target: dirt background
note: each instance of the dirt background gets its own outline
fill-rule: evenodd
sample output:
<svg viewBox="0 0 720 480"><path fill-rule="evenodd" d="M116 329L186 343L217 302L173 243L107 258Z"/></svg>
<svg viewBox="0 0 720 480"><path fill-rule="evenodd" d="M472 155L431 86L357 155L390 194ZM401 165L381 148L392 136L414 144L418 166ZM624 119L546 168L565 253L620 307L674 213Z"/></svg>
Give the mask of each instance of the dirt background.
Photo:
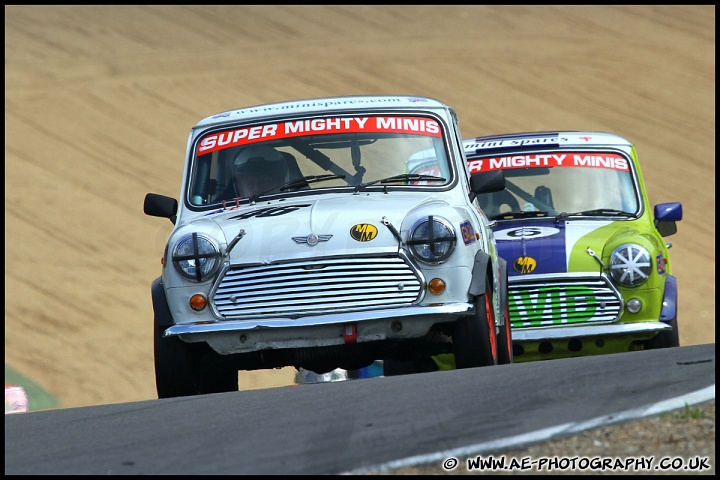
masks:
<svg viewBox="0 0 720 480"><path fill-rule="evenodd" d="M333 95L399 93L435 97L457 108L464 137L524 130L585 129L620 133L637 145L652 203L682 201L685 214L672 241L672 267L679 282L679 320L681 345L715 343L715 6L346 6L5 6L5 363L58 398L61 408L156 399L153 371L151 281L160 274L160 260L171 222L143 215L142 204L147 191L178 197L188 131L199 119L218 112L267 102ZM240 373L241 390L292 384L293 369Z"/></svg>

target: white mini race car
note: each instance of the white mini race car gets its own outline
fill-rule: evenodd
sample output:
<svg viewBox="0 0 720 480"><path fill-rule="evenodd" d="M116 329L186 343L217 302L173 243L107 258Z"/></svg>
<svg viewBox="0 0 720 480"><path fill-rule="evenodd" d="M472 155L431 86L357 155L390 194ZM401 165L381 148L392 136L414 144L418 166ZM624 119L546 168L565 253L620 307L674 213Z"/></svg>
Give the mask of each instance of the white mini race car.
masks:
<svg viewBox="0 0 720 480"><path fill-rule="evenodd" d="M152 193L145 196L144 213L169 219L175 224L164 251L162 274L151 287L155 318L155 369L159 398L238 390L238 371L292 366L322 375L336 369L359 370L382 358L386 367L394 362L413 362L444 354L453 355L458 369L512 362L511 335L507 318L506 263L498 257L489 222L475 201L476 195L504 189L503 173L471 177L462 149L455 110L434 99L404 96L357 96L299 100L227 111L201 120L190 132L180 200Z"/></svg>

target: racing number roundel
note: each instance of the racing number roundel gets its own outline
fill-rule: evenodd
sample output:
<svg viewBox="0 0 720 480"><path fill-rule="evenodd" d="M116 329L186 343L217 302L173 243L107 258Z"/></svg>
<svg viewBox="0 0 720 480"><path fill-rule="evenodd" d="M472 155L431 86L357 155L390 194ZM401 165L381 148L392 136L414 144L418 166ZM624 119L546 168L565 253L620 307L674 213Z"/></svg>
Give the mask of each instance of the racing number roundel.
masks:
<svg viewBox="0 0 720 480"><path fill-rule="evenodd" d="M560 232L559 228L540 226L535 226L531 227L523 226L524 227L514 228L494 232L494 237L498 240L520 240L530 238L539 238L554 235Z"/></svg>

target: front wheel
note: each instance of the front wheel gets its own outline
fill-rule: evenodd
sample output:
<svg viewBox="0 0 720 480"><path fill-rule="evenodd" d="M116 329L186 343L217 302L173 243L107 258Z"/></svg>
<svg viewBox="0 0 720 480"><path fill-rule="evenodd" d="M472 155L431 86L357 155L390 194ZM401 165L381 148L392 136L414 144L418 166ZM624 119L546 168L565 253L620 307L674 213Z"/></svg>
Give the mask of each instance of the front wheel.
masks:
<svg viewBox="0 0 720 480"><path fill-rule="evenodd" d="M156 383L158 398L166 398L232 391L238 391L238 371L226 362L218 361L220 356L204 343L187 343L176 337L162 337L164 329L156 324L154 335L154 350Z"/></svg>
<svg viewBox="0 0 720 480"><path fill-rule="evenodd" d="M387 377L391 376L406 375L410 374L430 372L438 370L438 367L431 357L424 357L417 360L404 361L392 359L385 359L383 362L383 375Z"/></svg>
<svg viewBox="0 0 720 480"><path fill-rule="evenodd" d="M512 341L512 335L507 292L508 288L508 277L507 272L505 269L504 283L501 287L501 306L504 301L504 315L505 321L503 326L501 327L497 336L498 364L511 364L514 360Z"/></svg>
<svg viewBox="0 0 720 480"><path fill-rule="evenodd" d="M500 331L497 337L497 346L498 364L502 365L507 364L511 364L514 360L512 342L512 334L508 308L506 305L505 314L505 324L500 329Z"/></svg>
<svg viewBox="0 0 720 480"><path fill-rule="evenodd" d="M486 286L484 295L477 296L474 301L475 307L475 313L457 321L453 335L453 340L456 368L460 369L494 365L498 365L498 354L496 333L492 302L492 294L490 290L491 281L486 278Z"/></svg>
<svg viewBox="0 0 720 480"><path fill-rule="evenodd" d="M679 334L677 322L677 318L675 317L667 323L673 328L668 331L663 331L659 333L651 339L645 342L645 349L653 349L677 347L680 346L679 339Z"/></svg>

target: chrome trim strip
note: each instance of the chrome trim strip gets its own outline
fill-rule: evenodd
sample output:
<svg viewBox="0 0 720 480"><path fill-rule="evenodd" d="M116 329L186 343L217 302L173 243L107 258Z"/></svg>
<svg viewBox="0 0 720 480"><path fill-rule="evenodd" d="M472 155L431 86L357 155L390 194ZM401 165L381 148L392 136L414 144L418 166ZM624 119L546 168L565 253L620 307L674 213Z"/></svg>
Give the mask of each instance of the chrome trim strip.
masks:
<svg viewBox="0 0 720 480"><path fill-rule="evenodd" d="M373 320L412 317L437 316L440 322L445 315L462 316L471 313L474 308L471 303L456 303L432 306L416 306L390 309L370 310L346 313L332 313L321 315L306 316L294 319L286 317L273 317L257 318L246 320L220 321L213 323L202 323L180 324L172 326L165 330L163 337L188 334L199 334L223 332L245 331L261 328L305 327L332 324L343 324Z"/></svg>
<svg viewBox="0 0 720 480"><path fill-rule="evenodd" d="M656 332L670 330L670 326L661 322L640 322L636 323L616 324L582 326L556 326L537 329L512 329L512 341L521 341L562 340L581 337L608 336Z"/></svg>
<svg viewBox="0 0 720 480"><path fill-rule="evenodd" d="M562 281L579 279L584 280L597 280L601 279L606 282L612 285L609 278L605 273L583 272L564 272L562 273L528 274L517 276L511 276L508 280L509 284L522 283L542 282L547 281L551 282L556 281ZM552 283L547 284L551 285Z"/></svg>

